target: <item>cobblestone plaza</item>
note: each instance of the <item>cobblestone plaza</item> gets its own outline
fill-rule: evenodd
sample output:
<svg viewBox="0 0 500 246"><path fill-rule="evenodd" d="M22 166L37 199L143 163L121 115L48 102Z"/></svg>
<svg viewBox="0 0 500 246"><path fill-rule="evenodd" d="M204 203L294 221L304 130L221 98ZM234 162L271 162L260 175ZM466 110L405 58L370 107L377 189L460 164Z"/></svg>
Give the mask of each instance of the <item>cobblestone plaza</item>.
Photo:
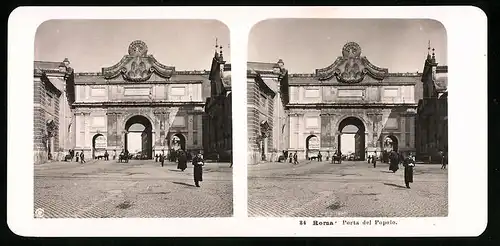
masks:
<svg viewBox="0 0 500 246"><path fill-rule="evenodd" d="M296 165L289 163L268 163L250 167L248 185L248 216L253 217L439 217L448 215L448 178L447 170L441 170L439 165L416 164L414 182L408 190L404 185L403 170L401 169L395 173L388 170L388 164L379 163L376 168L366 162L352 162L346 161L339 164L332 164L328 162L307 161Z"/></svg>
<svg viewBox="0 0 500 246"><path fill-rule="evenodd" d="M61 162L54 162L35 166L34 193L34 210L43 210L42 218L165 218L188 217L227 217L232 216L232 173L229 163L206 163L204 170L204 180L199 188L194 186L192 168L188 168L183 172L177 171L175 163L168 163L163 167L153 160L132 160L128 163L119 163L111 161L95 161L85 164Z"/></svg>

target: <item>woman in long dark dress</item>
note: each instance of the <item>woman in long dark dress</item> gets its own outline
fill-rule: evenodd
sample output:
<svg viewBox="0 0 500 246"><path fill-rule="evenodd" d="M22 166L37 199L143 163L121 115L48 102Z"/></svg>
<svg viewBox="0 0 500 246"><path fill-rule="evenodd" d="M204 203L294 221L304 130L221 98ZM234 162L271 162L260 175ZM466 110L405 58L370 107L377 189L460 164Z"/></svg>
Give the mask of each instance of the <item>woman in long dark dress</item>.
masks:
<svg viewBox="0 0 500 246"><path fill-rule="evenodd" d="M393 151L391 153L390 151L389 158L390 162L389 169L391 172L392 170L394 174L399 168L398 166L399 164L399 156L397 152Z"/></svg>
<svg viewBox="0 0 500 246"><path fill-rule="evenodd" d="M184 171L187 167L187 154L183 151L181 149L181 153L180 151L178 159L178 164L177 169L181 169L179 170Z"/></svg>
<svg viewBox="0 0 500 246"><path fill-rule="evenodd" d="M200 187L199 182L204 180L203 179L202 177L203 175L203 171L204 161L201 153L198 153L196 157L194 159L193 157L192 163L194 167L194 180L196 187Z"/></svg>
<svg viewBox="0 0 500 246"><path fill-rule="evenodd" d="M405 158L403 162L404 170L404 177L405 183L407 188L410 188L409 183L413 183L413 167L415 166L415 162L413 159L412 155L410 154L409 156Z"/></svg>

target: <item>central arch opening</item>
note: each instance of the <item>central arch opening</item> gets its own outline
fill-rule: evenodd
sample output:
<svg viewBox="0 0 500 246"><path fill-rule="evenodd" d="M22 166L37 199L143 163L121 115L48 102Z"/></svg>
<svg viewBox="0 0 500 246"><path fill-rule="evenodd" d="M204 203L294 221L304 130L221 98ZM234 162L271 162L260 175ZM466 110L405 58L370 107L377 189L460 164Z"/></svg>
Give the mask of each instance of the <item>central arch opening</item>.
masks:
<svg viewBox="0 0 500 246"><path fill-rule="evenodd" d="M152 159L152 126L150 121L144 116L137 115L132 117L127 121L125 125L125 130L128 132L125 136L125 149L131 154L135 157L143 159Z"/></svg>
<svg viewBox="0 0 500 246"><path fill-rule="evenodd" d="M320 143L319 138L315 135L309 135L306 139L306 159L309 159L318 155L320 148Z"/></svg>
<svg viewBox="0 0 500 246"><path fill-rule="evenodd" d="M338 131L341 133L338 136L338 148L341 152L344 155L350 160L365 160L365 127L362 121L355 117L348 117L340 122Z"/></svg>

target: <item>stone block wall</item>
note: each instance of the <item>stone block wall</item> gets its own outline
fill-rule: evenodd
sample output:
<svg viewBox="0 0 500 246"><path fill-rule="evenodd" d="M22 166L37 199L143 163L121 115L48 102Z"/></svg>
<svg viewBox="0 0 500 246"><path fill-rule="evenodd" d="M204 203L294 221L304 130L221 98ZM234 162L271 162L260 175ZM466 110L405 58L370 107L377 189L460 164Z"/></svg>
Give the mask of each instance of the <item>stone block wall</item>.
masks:
<svg viewBox="0 0 500 246"><path fill-rule="evenodd" d="M54 130L54 134L52 138L53 147L52 158L54 160L62 160L65 154L63 150L59 148L59 97L56 92L48 87L39 77L34 77L34 126L33 130L34 137L33 141L34 159L34 163L38 164L46 162L48 159L48 151L46 143L44 141L43 136L47 133L46 128L46 124L49 117L54 120L56 127ZM52 97L51 102L48 97L49 95Z"/></svg>

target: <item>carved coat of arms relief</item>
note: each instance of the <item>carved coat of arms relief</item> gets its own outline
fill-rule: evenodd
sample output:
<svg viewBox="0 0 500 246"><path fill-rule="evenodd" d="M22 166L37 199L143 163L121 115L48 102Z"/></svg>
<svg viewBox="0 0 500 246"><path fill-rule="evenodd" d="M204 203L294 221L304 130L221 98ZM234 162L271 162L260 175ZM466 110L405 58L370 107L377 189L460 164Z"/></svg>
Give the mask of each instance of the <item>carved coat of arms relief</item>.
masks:
<svg viewBox="0 0 500 246"><path fill-rule="evenodd" d="M134 82L143 82L149 80L154 73L155 73L161 77L166 79L170 78L175 70L175 67L166 66L158 62L152 55L148 55L148 49L146 44L140 40L135 40L129 46L128 51L128 55L124 56L120 62L110 67L103 68L103 74L106 79L112 79L121 75L125 81Z"/></svg>
<svg viewBox="0 0 500 246"><path fill-rule="evenodd" d="M387 73L387 69L380 68L373 65L363 56L361 56L361 48L356 42L350 42L345 44L342 50L342 56L338 57L334 63L328 67L316 70L316 76L321 80L327 80L335 77L339 82L346 83L358 83L362 81L367 73L368 74L377 79L383 79Z"/></svg>

